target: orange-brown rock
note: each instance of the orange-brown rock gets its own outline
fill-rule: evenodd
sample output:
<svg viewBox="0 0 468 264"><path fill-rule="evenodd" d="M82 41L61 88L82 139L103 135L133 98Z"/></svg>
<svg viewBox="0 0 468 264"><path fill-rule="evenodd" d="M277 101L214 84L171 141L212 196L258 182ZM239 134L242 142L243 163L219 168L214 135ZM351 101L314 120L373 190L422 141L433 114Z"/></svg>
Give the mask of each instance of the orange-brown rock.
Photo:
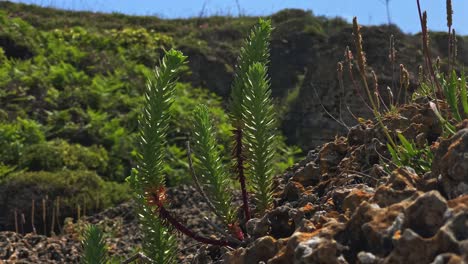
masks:
<svg viewBox="0 0 468 264"><path fill-rule="evenodd" d="M460 195L468 194L468 127L460 130L453 136L448 139L443 140L438 144L438 148L436 150L432 166L432 174L439 179L440 176L442 186L445 193L448 198L454 198Z"/></svg>

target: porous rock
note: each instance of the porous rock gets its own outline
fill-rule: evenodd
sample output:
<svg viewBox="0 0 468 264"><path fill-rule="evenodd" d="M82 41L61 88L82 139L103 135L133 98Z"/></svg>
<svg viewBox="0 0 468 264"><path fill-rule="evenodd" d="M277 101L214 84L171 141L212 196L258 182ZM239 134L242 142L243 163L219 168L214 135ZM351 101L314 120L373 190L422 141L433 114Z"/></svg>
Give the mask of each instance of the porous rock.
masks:
<svg viewBox="0 0 468 264"><path fill-rule="evenodd" d="M392 172L389 179L388 183L377 188L374 196L372 199L372 201L383 207L400 202L416 194L418 191L417 187L421 184L421 178L410 168L404 167L406 168L400 168Z"/></svg>
<svg viewBox="0 0 468 264"><path fill-rule="evenodd" d="M439 192L435 191L431 191L422 195L415 200L405 211L405 219L404 228L410 228L421 236L425 238L431 237L437 233L437 232L444 223L445 222L444 215L447 209L447 203L445 199L441 196Z"/></svg>
<svg viewBox="0 0 468 264"><path fill-rule="evenodd" d="M320 170L319 166L313 161L312 161L308 163L303 167L297 170L292 177L292 180L296 181L300 183L304 186L308 186L313 185L319 182L321 177Z"/></svg>
<svg viewBox="0 0 468 264"><path fill-rule="evenodd" d="M440 142L437 147L432 165L432 172L436 177L440 177L443 189L448 198L454 198L464 194L468 194L468 127L460 130L453 136Z"/></svg>

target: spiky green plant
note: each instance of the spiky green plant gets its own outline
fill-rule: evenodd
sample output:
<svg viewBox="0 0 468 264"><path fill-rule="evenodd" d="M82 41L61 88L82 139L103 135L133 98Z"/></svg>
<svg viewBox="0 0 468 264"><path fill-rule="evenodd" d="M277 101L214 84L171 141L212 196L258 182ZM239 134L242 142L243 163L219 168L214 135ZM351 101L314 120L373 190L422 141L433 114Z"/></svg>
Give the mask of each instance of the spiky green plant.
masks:
<svg viewBox="0 0 468 264"><path fill-rule="evenodd" d="M102 264L107 263L108 259L107 254L107 250L102 231L98 227L94 225L89 225L85 230L84 235L84 239L82 242L83 252L82 257L80 262L83 264Z"/></svg>
<svg viewBox="0 0 468 264"><path fill-rule="evenodd" d="M196 159L195 163L200 179L216 210L223 219L222 220L228 225L232 224L236 221L234 211L232 205L232 195L229 191L231 185L230 178L222 162L221 155L216 139L216 134L213 125L213 121L210 116L208 108L204 105L199 105L194 112L194 152Z"/></svg>
<svg viewBox="0 0 468 264"><path fill-rule="evenodd" d="M251 180L256 199L257 212L262 213L271 207L273 199L272 194L273 175L272 170L272 163L275 155L276 133L276 125L275 112L272 103L270 85L267 75L267 69L264 63L253 63L248 70L243 102L243 119L245 123L245 144L247 147L247 177Z"/></svg>
<svg viewBox="0 0 468 264"><path fill-rule="evenodd" d="M143 250L146 256L153 260L155 264L175 263L176 242L175 238L168 228L164 225L163 220L158 217L155 213L164 202L165 194L165 176L163 170L163 166L166 143L166 136L169 124L170 112L170 108L173 101L173 94L178 75L187 58L181 52L174 50L169 50L161 61L159 67L154 70L154 75L148 78L147 87L145 93L145 102L143 112L139 124L140 132L138 160L138 164L137 168L132 175L130 181L136 193L136 197L140 222L143 230ZM154 194L157 200L152 199Z"/></svg>
<svg viewBox="0 0 468 264"><path fill-rule="evenodd" d="M243 133L244 122L242 113L243 111L244 90L246 89L247 77L248 70L253 63L258 62L262 63L266 65L269 60L269 41L271 34L272 28L270 20L266 20L260 19L258 24L253 28L249 36L245 41L240 53L236 67L235 75L231 90L230 106L231 116L231 121L234 128L234 143L233 154L235 163L234 167L237 172L241 188L244 212L246 220L250 220L250 211L248 203L248 195L246 185L246 181L244 173L244 160Z"/></svg>
<svg viewBox="0 0 468 264"><path fill-rule="evenodd" d="M272 30L271 21L269 20L260 19L258 23L251 31L249 37L245 40L240 52L235 70L235 75L231 90L231 97L230 108L232 120L234 127L242 126L243 122L242 113L243 92L245 88L245 83L247 80L247 74L251 65L256 62L262 63L266 65L269 61L269 42Z"/></svg>

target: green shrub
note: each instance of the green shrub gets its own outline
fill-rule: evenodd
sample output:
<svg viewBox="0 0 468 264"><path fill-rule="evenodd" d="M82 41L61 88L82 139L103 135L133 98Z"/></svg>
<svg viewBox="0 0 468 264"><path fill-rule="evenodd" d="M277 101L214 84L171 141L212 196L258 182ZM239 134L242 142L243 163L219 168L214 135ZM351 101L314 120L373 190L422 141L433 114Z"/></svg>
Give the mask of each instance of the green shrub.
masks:
<svg viewBox="0 0 468 264"><path fill-rule="evenodd" d="M39 35L35 29L30 25L21 19L17 18L11 18L3 12L0 12L0 44L3 48L7 57L19 59L28 59L32 57L37 53L38 49Z"/></svg>
<svg viewBox="0 0 468 264"><path fill-rule="evenodd" d="M19 166L22 168L34 171L39 171L43 170L48 171L54 171L66 169L71 170L92 170L104 175L107 171L108 163L108 156L107 152L104 148L97 146L85 147L78 144L70 144L63 140L58 139L37 144L33 144L25 148L23 154L19 160Z"/></svg>
<svg viewBox="0 0 468 264"><path fill-rule="evenodd" d="M78 170L77 171L63 170L62 171L50 172L41 171L35 172L19 172L8 174L0 184L0 217L5 217L10 227L13 226L13 211L15 208L19 211L29 216L32 200L36 201L36 207L40 208L40 200L47 198L48 210L52 210L51 209L53 200L60 196L60 215L63 217L76 216L76 209L78 205L82 208L86 208L86 213L88 214L102 210L110 206L120 203L129 199L129 190L127 185L104 181L95 172ZM36 223L40 223L40 210L36 209L36 215L37 219ZM49 211L48 218L51 216Z"/></svg>
<svg viewBox="0 0 468 264"><path fill-rule="evenodd" d="M0 124L0 162L11 165L15 165L18 163L20 156L24 153L24 148L30 145L44 142L45 138L42 126L33 120L25 119L18 118L15 122L9 123L4 123Z"/></svg>

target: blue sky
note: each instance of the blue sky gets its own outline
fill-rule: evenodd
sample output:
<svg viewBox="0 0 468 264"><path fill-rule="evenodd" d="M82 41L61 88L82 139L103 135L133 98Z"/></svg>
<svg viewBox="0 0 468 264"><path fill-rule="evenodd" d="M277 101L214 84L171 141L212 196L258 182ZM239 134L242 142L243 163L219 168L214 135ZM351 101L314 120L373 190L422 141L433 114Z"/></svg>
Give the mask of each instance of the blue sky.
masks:
<svg viewBox="0 0 468 264"><path fill-rule="evenodd" d="M45 6L67 9L96 11L103 12L116 12L134 15L156 15L163 18L181 18L198 16L205 4L205 15L222 14L238 15L236 0L118 0L111 1L107 0L17 0L12 2L34 3ZM330 17L340 16L350 21L353 16L357 16L361 24L381 24L387 22L387 18L384 0L263 0L237 0L243 13L249 15L261 15L270 14L285 8L298 8L311 10L317 15L324 15ZM420 27L417 13L416 0L390 0L390 10L392 22L398 25L404 32L413 33L420 31ZM445 0L421 0L422 8L428 11L428 22L430 30L446 30L446 21ZM468 0L452 0L454 8L454 26L459 34L468 35L468 21L462 11L468 11Z"/></svg>

